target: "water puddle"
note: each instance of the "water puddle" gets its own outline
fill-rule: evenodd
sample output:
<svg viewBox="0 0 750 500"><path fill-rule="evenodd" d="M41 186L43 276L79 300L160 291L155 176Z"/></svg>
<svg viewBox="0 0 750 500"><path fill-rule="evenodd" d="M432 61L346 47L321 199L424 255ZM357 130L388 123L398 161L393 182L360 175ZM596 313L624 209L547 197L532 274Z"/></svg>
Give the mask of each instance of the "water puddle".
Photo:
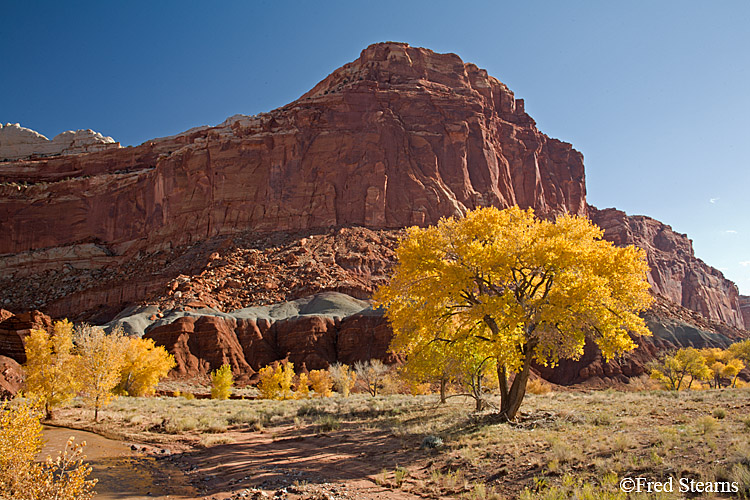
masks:
<svg viewBox="0 0 750 500"><path fill-rule="evenodd" d="M98 479L95 500L140 500L192 498L195 494L180 470L163 460L159 460L132 450L128 445L119 441L108 439L90 432L53 427L44 427L44 444L39 458L44 459L48 456L55 456L64 449L67 441L72 435L77 443L86 441L85 453L87 462L93 468L90 477Z"/></svg>

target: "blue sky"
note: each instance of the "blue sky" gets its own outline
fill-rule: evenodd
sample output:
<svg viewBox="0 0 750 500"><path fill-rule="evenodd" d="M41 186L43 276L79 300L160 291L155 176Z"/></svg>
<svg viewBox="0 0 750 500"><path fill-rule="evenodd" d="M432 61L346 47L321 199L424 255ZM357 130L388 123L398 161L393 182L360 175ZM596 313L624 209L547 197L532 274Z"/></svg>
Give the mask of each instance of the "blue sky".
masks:
<svg viewBox="0 0 750 500"><path fill-rule="evenodd" d="M653 216L692 238L697 255L735 281L743 294L750 294L750 203L746 194L750 181L750 1L646 1L610 2L578 1L474 2L467 7L454 1L202 2L55 2L3 0L0 6L0 120L29 127L51 137L67 129L92 128L129 145L206 124L215 125L232 114L265 112L294 100L336 68L352 60L370 43L389 40L403 41L440 52L452 52L486 69L526 101L526 108L544 133L571 143L585 155L589 202L601 208L614 206L629 213Z"/></svg>

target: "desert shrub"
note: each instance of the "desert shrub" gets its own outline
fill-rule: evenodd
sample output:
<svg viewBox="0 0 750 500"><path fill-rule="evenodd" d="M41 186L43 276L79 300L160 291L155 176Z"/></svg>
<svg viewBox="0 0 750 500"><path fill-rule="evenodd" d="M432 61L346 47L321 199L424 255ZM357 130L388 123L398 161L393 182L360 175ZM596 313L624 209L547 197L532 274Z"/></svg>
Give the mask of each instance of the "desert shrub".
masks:
<svg viewBox="0 0 750 500"><path fill-rule="evenodd" d="M297 412L297 416L318 416L325 415L329 413L324 407L311 401L302 404L298 407Z"/></svg>
<svg viewBox="0 0 750 500"><path fill-rule="evenodd" d="M334 385L334 389L344 397L348 397L356 382L357 378L356 374L352 371L348 365L339 363L335 363L329 367L329 372Z"/></svg>
<svg viewBox="0 0 750 500"><path fill-rule="evenodd" d="M189 392L184 392L180 394L182 395L180 396L187 400L195 400L195 396L193 393Z"/></svg>
<svg viewBox="0 0 750 500"><path fill-rule="evenodd" d="M383 382L385 377L388 372L388 367L381 361L377 359L372 359L366 362L359 361L354 364L354 370L358 381L367 392L374 396L376 396L383 386Z"/></svg>
<svg viewBox="0 0 750 500"><path fill-rule="evenodd" d="M535 394L539 395L548 393L552 391L551 385L539 378L528 381L526 389L527 393Z"/></svg>
<svg viewBox="0 0 750 500"><path fill-rule="evenodd" d="M333 431L339 429L341 424L337 417L331 414L327 414L320 417L316 420L316 424L322 432L326 432Z"/></svg>
<svg viewBox="0 0 750 500"><path fill-rule="evenodd" d="M231 415L227 418L228 423L232 425L243 424L247 424L251 425L256 422L260 422L260 418L256 412L249 410L242 410L238 412Z"/></svg>
<svg viewBox="0 0 750 500"><path fill-rule="evenodd" d="M442 447L444 443L442 439L438 436L433 435L429 435L424 437L420 446L420 449L433 449Z"/></svg>
<svg viewBox="0 0 750 500"><path fill-rule="evenodd" d="M717 421L713 417L709 416L704 416L698 419L697 419L695 423L696 431L703 435L709 434L715 431L718 425Z"/></svg>
<svg viewBox="0 0 750 500"><path fill-rule="evenodd" d="M715 409L712 414L714 418L718 419L720 420L725 418L726 416L726 412L724 409L718 408L720 409Z"/></svg>
<svg viewBox="0 0 750 500"><path fill-rule="evenodd" d="M728 479L732 482L737 483L738 489L738 493L743 498L750 498L750 467L742 463L738 463L733 466Z"/></svg>
<svg viewBox="0 0 750 500"><path fill-rule="evenodd" d="M285 361L281 363L277 362L262 368L259 372L259 381L257 387L261 399L267 399L282 400L292 398L292 383L294 376L293 364Z"/></svg>
<svg viewBox="0 0 750 500"><path fill-rule="evenodd" d="M225 364L211 373L211 379L212 385L211 394L211 398L224 400L229 398L232 392L233 378L232 371L230 365Z"/></svg>

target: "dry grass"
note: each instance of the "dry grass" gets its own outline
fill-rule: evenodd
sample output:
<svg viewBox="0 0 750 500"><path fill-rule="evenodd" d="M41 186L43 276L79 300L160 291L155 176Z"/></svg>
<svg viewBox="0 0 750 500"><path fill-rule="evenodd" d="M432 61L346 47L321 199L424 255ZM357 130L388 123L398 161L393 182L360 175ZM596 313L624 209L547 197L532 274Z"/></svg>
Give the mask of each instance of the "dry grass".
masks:
<svg viewBox="0 0 750 500"><path fill-rule="evenodd" d="M673 476L708 481L729 478L750 489L750 424L747 417L750 406L750 389L727 389L673 393L661 391L625 392L605 391L528 394L516 423L501 423L492 412L472 413L472 401L458 397L450 399L447 405L438 405L436 396L411 396L399 395L372 397L361 395L310 400L269 401L257 400L230 400L224 401L160 397L148 398L118 398L101 413L102 421L95 429L145 442L180 442L207 447L230 443L238 433L292 429L296 432L336 434L380 428L386 437L400 443L399 469L388 468L379 480L384 486L429 497L438 495L468 498L624 498L616 487L617 479L629 475L663 480ZM92 428L90 414L73 407L57 412L61 424ZM426 436L440 437L444 445L435 449L420 448Z"/></svg>

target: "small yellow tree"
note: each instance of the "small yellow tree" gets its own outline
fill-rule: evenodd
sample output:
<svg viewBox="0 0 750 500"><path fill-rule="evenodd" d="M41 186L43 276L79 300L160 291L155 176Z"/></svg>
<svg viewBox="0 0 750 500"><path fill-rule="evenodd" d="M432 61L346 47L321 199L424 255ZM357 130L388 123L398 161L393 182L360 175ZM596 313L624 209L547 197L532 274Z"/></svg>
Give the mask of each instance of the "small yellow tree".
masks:
<svg viewBox="0 0 750 500"><path fill-rule="evenodd" d="M730 387L736 387L737 379L740 371L745 368L744 363L740 360L736 358L733 358L728 360L727 364L726 364L721 373L722 376L730 379Z"/></svg>
<svg viewBox="0 0 750 500"><path fill-rule="evenodd" d="M295 388L294 395L294 399L306 399L310 397L310 381L307 373L303 372L298 375L298 379Z"/></svg>
<svg viewBox="0 0 750 500"><path fill-rule="evenodd" d="M97 481L87 479L92 469L84 464L82 454L83 444L75 445L69 441L64 452L55 460L50 459L43 463L35 462L36 457L41 449L42 439L41 412L26 401L15 401L0 404L0 498L19 500L89 500L94 494L93 489Z"/></svg>
<svg viewBox="0 0 750 500"><path fill-rule="evenodd" d="M292 398L292 392L291 388L295 373L294 374L293 363L285 361L281 362L277 362L262 368L259 372L259 381L257 387L260 393L261 399L268 399L283 400Z"/></svg>
<svg viewBox="0 0 750 500"><path fill-rule="evenodd" d="M231 367L229 364L225 364L211 373L212 388L211 391L211 398L225 400L231 396L233 381L233 377Z"/></svg>
<svg viewBox="0 0 750 500"><path fill-rule="evenodd" d="M333 386L333 381L328 370L311 370L309 376L314 394L317 397L330 397L332 394L331 389Z"/></svg>
<svg viewBox="0 0 750 500"><path fill-rule="evenodd" d="M99 410L110 402L113 390L119 381L121 370L124 364L128 340L121 329L115 329L108 335L102 328L89 325L82 325L76 328L75 339L77 358L77 376L81 386L81 395L86 403L94 409L94 421L98 421Z"/></svg>
<svg viewBox="0 0 750 500"><path fill-rule="evenodd" d="M162 378L166 377L169 372L176 364L173 356L167 352L163 346L155 346L154 339L148 339L133 337L129 339L125 355L124 365L121 371L120 381L116 389L116 393L132 396L146 396L155 394L155 387Z"/></svg>
<svg viewBox="0 0 750 500"><path fill-rule="evenodd" d="M694 348L681 348L676 353L664 356L662 360L651 365L651 378L661 381L666 389L679 391L688 376L687 389L691 388L693 381L698 380L706 380L710 378L712 374L710 369L706 364L705 360L700 351Z"/></svg>
<svg viewBox="0 0 750 500"><path fill-rule="evenodd" d="M24 345L27 361L24 366L26 373L25 388L27 394L39 400L45 411L46 418L52 418L52 408L65 403L74 397L79 387L79 381L75 367L75 357L72 352L73 346L73 324L65 320L54 322L52 332L34 329L26 339Z"/></svg>
<svg viewBox="0 0 750 500"><path fill-rule="evenodd" d="M351 371L349 365L338 363L334 364L329 366L329 372L334 385L335 390L344 397L348 397L351 391L354 387L358 378L355 373Z"/></svg>
<svg viewBox="0 0 750 500"><path fill-rule="evenodd" d="M700 351L712 374L714 388L722 388L722 378L726 378L730 379L729 385L734 387L739 373L745 366L743 362L735 356L735 353L742 355L744 347L741 343L732 345L728 350L723 350L719 348L707 348ZM738 345L738 347L733 346Z"/></svg>

